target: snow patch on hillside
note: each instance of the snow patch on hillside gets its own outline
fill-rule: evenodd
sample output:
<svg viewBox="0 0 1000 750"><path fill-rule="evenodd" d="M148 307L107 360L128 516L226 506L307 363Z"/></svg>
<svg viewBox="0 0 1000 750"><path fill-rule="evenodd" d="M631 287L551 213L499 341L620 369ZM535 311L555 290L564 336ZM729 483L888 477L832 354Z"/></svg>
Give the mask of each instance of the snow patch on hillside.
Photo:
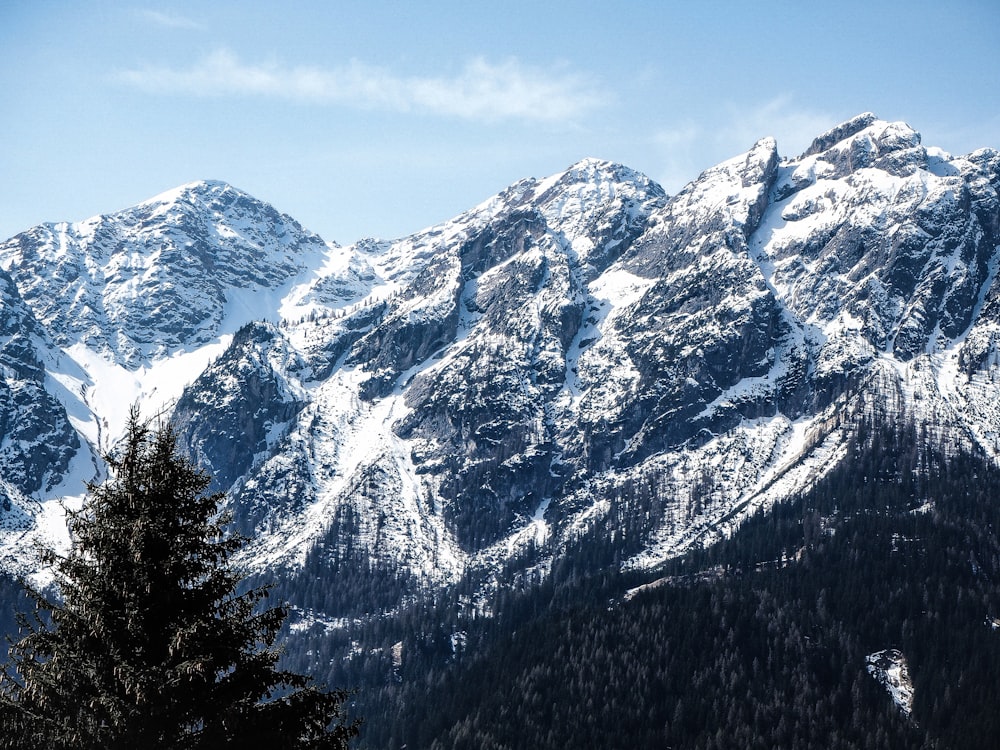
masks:
<svg viewBox="0 0 1000 750"><path fill-rule="evenodd" d="M910 677L908 664L904 655L898 649L886 649L866 656L867 672L885 688L892 700L907 717L911 717L914 692L912 681Z"/></svg>
<svg viewBox="0 0 1000 750"><path fill-rule="evenodd" d="M840 463L846 457L846 436L835 428L832 409L815 418L791 421L783 415L746 421L736 429L711 441L698 449L660 457L661 462L673 472L674 484L669 490L674 502L665 515L664 524L652 537L645 550L624 562L623 569L651 569L697 546L705 546L732 535L745 520L760 510L765 510L795 493L806 490ZM704 486L705 473L713 479L709 486Z"/></svg>
<svg viewBox="0 0 1000 750"><path fill-rule="evenodd" d="M256 568L301 566L314 542L328 530L339 509L348 504L356 505L359 528L357 543L375 558L393 562L426 581L454 581L464 567L464 556L442 519L439 505L414 469L408 446L393 431L393 425L406 411L400 391L372 403L359 398L360 385L369 375L359 368L344 368L310 391L312 400L289 439L291 451L308 453L313 470L312 502L301 512L288 517L263 533L246 549L245 558ZM382 488L378 505L364 488L368 472L378 471ZM278 454L267 463L277 465L289 461L288 455Z"/></svg>

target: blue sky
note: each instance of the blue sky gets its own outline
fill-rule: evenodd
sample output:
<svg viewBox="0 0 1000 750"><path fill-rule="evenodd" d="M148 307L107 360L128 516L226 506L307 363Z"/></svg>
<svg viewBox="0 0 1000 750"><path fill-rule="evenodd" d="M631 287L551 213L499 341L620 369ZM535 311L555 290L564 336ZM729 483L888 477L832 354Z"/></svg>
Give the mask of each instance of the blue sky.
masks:
<svg viewBox="0 0 1000 750"><path fill-rule="evenodd" d="M773 134L783 155L795 156L820 132L864 110L908 123L923 134L924 142L960 154L985 146L1000 148L1000 4L994 0L887 2L628 2L333 2L128 2L0 0L0 238L45 221L75 221L120 209L193 179L223 179L275 205L327 239L347 243L364 236L399 237L455 215L524 176L545 177L588 155L620 161L653 177L672 193L702 170L749 148L757 138Z"/></svg>

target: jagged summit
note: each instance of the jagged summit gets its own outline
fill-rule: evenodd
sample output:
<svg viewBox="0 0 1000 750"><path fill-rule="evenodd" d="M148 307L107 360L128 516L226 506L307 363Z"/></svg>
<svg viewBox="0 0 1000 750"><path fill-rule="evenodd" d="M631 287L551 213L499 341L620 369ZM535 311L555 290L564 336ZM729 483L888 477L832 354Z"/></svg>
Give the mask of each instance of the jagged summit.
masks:
<svg viewBox="0 0 1000 750"><path fill-rule="evenodd" d="M836 126L814 139L810 146L799 158L802 158L825 151L832 146L854 135L878 122L879 118L873 113L867 112L858 115Z"/></svg>
<svg viewBox="0 0 1000 750"><path fill-rule="evenodd" d="M916 169L927 168L927 150L922 147L920 134L904 122L889 122L878 119L875 115L868 113L852 119L814 140L810 148L801 156L789 162L813 166L827 177L840 178L868 167L875 167L891 174L900 175L912 174Z"/></svg>
<svg viewBox="0 0 1000 750"><path fill-rule="evenodd" d="M131 220L148 221L157 218L163 221L177 221L183 224L192 221L208 213L216 217L231 220L243 217L257 216L275 223L275 234L280 234L291 229L301 234L311 234L290 216L280 213L271 206L246 192L226 182L218 180L200 180L187 183L163 192L132 207L116 213L115 218L124 224Z"/></svg>
<svg viewBox="0 0 1000 750"><path fill-rule="evenodd" d="M563 171L543 180L535 181L548 186L555 184L566 183L613 181L620 183L635 183L649 186L653 190L663 190L646 175L623 164L594 157L586 157L571 165Z"/></svg>
<svg viewBox="0 0 1000 750"><path fill-rule="evenodd" d="M249 196L248 194L227 182L213 179L204 179L189 182L164 191L150 198L140 202L136 207L151 204L170 204L193 199L202 200L209 199L213 196L228 193Z"/></svg>
<svg viewBox="0 0 1000 750"><path fill-rule="evenodd" d="M240 189L225 181L214 179L202 179L191 181L167 190L138 204L174 202L178 196L187 195L201 195L225 193L230 192L242 195L250 195Z"/></svg>

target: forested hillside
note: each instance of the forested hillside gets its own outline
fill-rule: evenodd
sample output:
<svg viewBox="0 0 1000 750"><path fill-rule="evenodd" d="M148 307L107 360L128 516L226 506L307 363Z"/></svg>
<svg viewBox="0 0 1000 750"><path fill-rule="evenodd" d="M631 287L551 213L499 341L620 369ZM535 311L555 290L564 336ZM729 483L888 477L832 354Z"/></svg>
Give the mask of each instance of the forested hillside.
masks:
<svg viewBox="0 0 1000 750"><path fill-rule="evenodd" d="M362 746L373 748L780 748L981 748L993 746L1000 733L1000 629L1000 546L995 531L1000 523L1000 471L973 453L947 455L912 428L898 432L875 430L852 441L852 458L809 492L749 521L733 539L675 561L645 586L625 573L588 574L564 565L540 586L498 600L488 616L464 620L426 607L393 626L373 623L367 633L385 649L332 659L331 680L359 684L358 705L368 718ZM867 670L866 656L893 647L906 658L913 685L912 714L908 715Z"/></svg>

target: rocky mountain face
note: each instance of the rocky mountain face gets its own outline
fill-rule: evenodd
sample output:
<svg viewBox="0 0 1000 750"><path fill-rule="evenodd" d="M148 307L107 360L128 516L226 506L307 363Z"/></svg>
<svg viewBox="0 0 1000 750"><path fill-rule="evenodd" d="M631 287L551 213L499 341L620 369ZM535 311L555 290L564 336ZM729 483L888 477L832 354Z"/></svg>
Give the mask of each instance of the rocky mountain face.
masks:
<svg viewBox="0 0 1000 750"><path fill-rule="evenodd" d="M46 368L58 355L45 330L22 299L14 282L8 274L0 272L0 433L3 437L0 443L0 465L4 466L0 485L0 507L7 513L12 512L12 503L27 496L52 492L68 468L71 457L81 448L81 442L60 402L53 392L59 386L50 380Z"/></svg>
<svg viewBox="0 0 1000 750"><path fill-rule="evenodd" d="M594 538L606 539L618 567L641 570L727 535L750 515L809 487L842 462L861 421L913 422L938 440L998 459L1000 307L1000 153L987 149L959 158L925 146L912 128L864 114L818 137L803 155L784 158L771 138L700 175L675 196L625 166L589 159L545 180L525 179L451 221L396 241L366 240L345 248L326 243L283 214L222 182L189 184L128 210L78 223L39 226L0 244L3 334L0 427L5 482L24 498L19 516L8 501L0 518L21 536L57 497L82 493L82 481L101 474L93 454L109 446L131 399L145 399L151 410L167 409L179 428L183 445L227 493L238 527L252 539L245 561L256 570L318 579L378 574L395 582L392 594L347 608L363 614L454 583L468 587L473 601L513 582L545 578L552 565Z"/></svg>
<svg viewBox="0 0 1000 750"><path fill-rule="evenodd" d="M156 358L191 349L215 339L224 324L233 289L266 289L278 292L283 284L329 250L323 241L271 207L221 182L198 182L177 188L124 211L74 224L49 224L35 227L0 245L0 265L13 277L23 298L59 345L65 347L78 342L113 361L134 369Z"/></svg>

